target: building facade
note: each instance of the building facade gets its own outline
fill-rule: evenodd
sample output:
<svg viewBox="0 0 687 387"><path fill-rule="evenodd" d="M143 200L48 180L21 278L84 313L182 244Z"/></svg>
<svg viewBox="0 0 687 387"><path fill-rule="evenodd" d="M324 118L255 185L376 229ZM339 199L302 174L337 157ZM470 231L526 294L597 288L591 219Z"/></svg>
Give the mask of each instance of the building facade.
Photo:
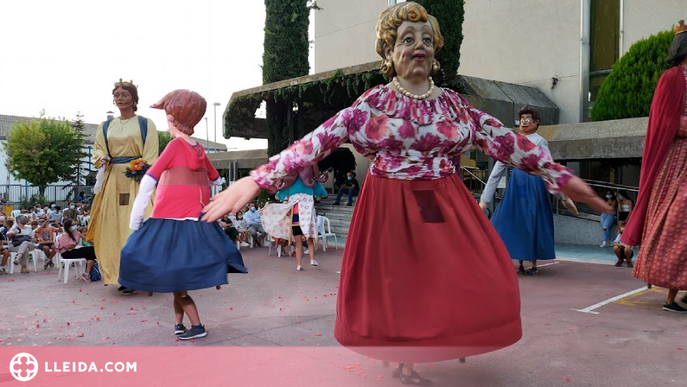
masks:
<svg viewBox="0 0 687 387"><path fill-rule="evenodd" d="M560 123L576 123L586 121L597 90L615 62L636 41L669 29L687 14L687 2L683 0L520 0L465 0L465 17L459 74L535 87L547 95L560 109ZM375 25L379 13L399 0L317 0L322 10L315 12L315 73L381 60L375 49Z"/></svg>

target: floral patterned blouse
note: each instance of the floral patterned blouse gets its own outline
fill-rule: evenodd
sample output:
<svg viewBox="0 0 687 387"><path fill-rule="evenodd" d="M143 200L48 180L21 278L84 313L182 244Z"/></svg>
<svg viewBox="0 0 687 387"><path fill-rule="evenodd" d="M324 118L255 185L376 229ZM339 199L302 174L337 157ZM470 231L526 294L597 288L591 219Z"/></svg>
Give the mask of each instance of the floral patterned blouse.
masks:
<svg viewBox="0 0 687 387"><path fill-rule="evenodd" d="M251 176L260 187L274 191L275 186L280 179L298 172L302 168L325 158L348 138L358 152L373 160L369 172L372 176L405 180L431 180L446 177L455 173L456 168L451 159L466 152L474 145L490 156L504 163L541 177L551 192L557 192L573 175L568 168L553 162L550 155L536 146L523 135L506 128L495 118L470 106L458 93L445 88L438 98L427 100L413 100L382 84L367 91L350 107L342 110L323 124L252 172Z"/></svg>

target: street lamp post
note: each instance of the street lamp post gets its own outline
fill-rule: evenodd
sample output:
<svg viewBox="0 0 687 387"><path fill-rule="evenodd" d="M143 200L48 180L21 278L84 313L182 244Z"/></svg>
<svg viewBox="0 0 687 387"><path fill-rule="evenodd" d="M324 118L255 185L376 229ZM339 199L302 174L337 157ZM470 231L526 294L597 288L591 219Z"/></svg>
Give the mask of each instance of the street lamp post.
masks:
<svg viewBox="0 0 687 387"><path fill-rule="evenodd" d="M208 122L208 118L206 117L204 117L206 125L206 138L207 144L206 144L209 149L209 133Z"/></svg>
<svg viewBox="0 0 687 387"><path fill-rule="evenodd" d="M219 105L220 107L220 103L215 102L214 104L213 102L214 108L214 139L215 145L216 147L217 139L217 125L216 110ZM217 149L215 149L215 154L217 151Z"/></svg>

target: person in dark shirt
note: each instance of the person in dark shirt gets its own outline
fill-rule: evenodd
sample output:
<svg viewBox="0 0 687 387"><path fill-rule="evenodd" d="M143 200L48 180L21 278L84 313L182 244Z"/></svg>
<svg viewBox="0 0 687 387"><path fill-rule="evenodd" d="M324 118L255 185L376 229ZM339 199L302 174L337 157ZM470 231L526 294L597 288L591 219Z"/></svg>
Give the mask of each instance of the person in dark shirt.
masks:
<svg viewBox="0 0 687 387"><path fill-rule="evenodd" d="M348 201L347 205L352 207L353 196L357 195L359 191L359 184L355 177L355 172L347 172L347 179L345 183L339 189L337 197L333 205L340 205L341 198L344 193L348 195Z"/></svg>
<svg viewBox="0 0 687 387"><path fill-rule="evenodd" d="M237 229L233 226L233 223L229 218L226 223L226 226L224 230L225 232L234 243L236 242L238 237L239 237L239 233Z"/></svg>

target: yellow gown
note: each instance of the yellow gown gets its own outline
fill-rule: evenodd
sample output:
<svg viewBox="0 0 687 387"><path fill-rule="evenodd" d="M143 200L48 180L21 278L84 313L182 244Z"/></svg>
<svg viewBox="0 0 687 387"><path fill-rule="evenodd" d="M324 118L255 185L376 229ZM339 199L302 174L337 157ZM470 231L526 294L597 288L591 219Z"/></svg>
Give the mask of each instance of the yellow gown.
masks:
<svg viewBox="0 0 687 387"><path fill-rule="evenodd" d="M106 168L101 191L94 198L91 210L91 215L87 240L93 242L104 284L109 285L118 284L120 257L120 252L131 232L129 228L129 220L134 200L138 192L139 183L125 176L125 172L130 163L118 164L109 163ZM140 156L144 158L148 164L152 165L159 155L159 144L156 127L150 119L147 120L147 135L144 148L137 115L127 120L113 119L109 126L107 135L110 153L109 157L119 157ZM93 153L94 163L98 169L101 165L101 161L108 153L103 132L103 123L97 130ZM148 217L152 211L152 199L146 211Z"/></svg>

